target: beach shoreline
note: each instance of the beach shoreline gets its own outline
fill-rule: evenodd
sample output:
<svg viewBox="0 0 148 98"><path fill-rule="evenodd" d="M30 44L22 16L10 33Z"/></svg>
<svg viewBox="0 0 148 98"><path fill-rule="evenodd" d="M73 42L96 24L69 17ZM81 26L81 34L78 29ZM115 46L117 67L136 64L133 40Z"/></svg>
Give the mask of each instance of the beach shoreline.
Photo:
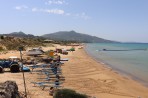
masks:
<svg viewBox="0 0 148 98"><path fill-rule="evenodd" d="M124 77L118 73L93 59L91 56L86 53L84 49L79 49L79 47L76 47L76 51L70 52L66 55L61 55L61 58L68 58L69 60L70 61L63 63L65 64L61 66L62 68L62 73L65 78L64 85L63 83L63 88L66 88L76 90L77 92L86 94L91 96L95 96L97 98L136 98L139 96L142 98L147 98L148 96L147 91L148 93L148 88L145 87L139 83L129 78ZM45 88L45 90L41 90L41 88L33 86L34 85L30 82L39 82L38 78L41 78L46 76L41 76L36 73L36 72L31 73L29 72L25 73L25 74L27 86L27 91L31 97L32 98L36 98L38 95L38 98L52 98L52 96L49 96L48 92L49 88ZM0 78L1 78L0 82L3 82L7 80L11 80L15 81L18 85L19 89L20 92L24 92L24 90L22 78L22 73L15 73L5 72L1 74L0 73ZM10 56L14 55L19 56L19 52L17 51L18 52L8 53L4 55L0 55L1 59L3 57L7 58ZM42 49L48 50L58 48L63 48L67 49L71 47L63 46L59 46L59 45L55 47L46 47Z"/></svg>
<svg viewBox="0 0 148 98"><path fill-rule="evenodd" d="M137 96L137 97L142 95L144 96L148 96L146 93L148 90L148 88L145 87L138 82L134 80L129 77L126 77L122 75L110 68L103 64L102 64L94 59L89 55L88 55L84 49L82 49L82 50L75 51L80 53L73 55L74 61L71 61L68 63L73 62L77 62L83 58L83 60L76 64L78 64L84 67L81 68L84 68L83 71L78 69L76 70L75 70L76 66L78 65L76 65L71 68L67 68L70 69L74 68L74 71L76 71L76 72L70 72L66 73L68 72L65 73L69 75L72 73L72 74L74 78L74 75L78 76L76 80L81 78L79 76L88 77L86 78L92 79L92 83L94 81L99 83L103 85L101 86L104 86L112 84L114 86L110 88L122 89L124 89L123 92L121 91L121 93L123 93L124 91L129 94L126 95L122 94L120 94L125 96L118 96L118 94L116 95L117 92L120 92L120 90L115 93L115 96L113 93L112 95L104 94L100 93L96 94L92 94L98 97L105 98L134 98L132 97L136 98L136 94ZM117 83L117 85L111 83L106 84L101 82L103 81L107 82L116 81ZM89 70L93 70L92 66L96 66L94 67L95 71L93 72L85 73L85 71L87 72ZM109 92L112 91L111 89L107 87ZM88 66L91 68L89 69L85 69L85 67L89 67ZM94 89L90 87L86 87L88 89ZM143 94L140 94L136 93L139 91ZM84 61L84 57L86 59L86 58L90 60L85 60ZM103 90L101 88L101 87L96 88L99 89ZM82 71L80 75L79 72L79 71ZM78 59L76 61L76 58L80 58ZM87 81L87 79L85 80L84 78L84 81ZM78 87L75 87L72 89L76 88ZM113 92L112 93L115 91L113 89ZM129 95L131 95L132 96L127 96ZM82 63L80 63L83 62L83 65L82 64ZM132 84L132 85L129 84L133 83ZM135 91L132 91L133 89ZM91 64L93 65L89 65L90 64ZM74 89L77 90L79 89ZM74 79L73 81L75 81ZM69 80L68 82L70 82ZM77 83L76 81L75 83ZM117 86L117 88L115 87ZM130 89L131 91L129 91ZM89 94L91 95L91 93ZM106 97L104 97L105 95ZM108 95L109 97L107 97ZM84 74L83 72L84 71ZM68 77L67 78L68 80ZM93 90L92 91L93 93ZM141 92L142 91L144 92Z"/></svg>
<svg viewBox="0 0 148 98"><path fill-rule="evenodd" d="M131 79L139 83L148 88L148 86L147 82L141 79L140 79L132 74L126 72L117 68L116 68L109 64L100 59L98 59L94 57L93 58L93 54L92 56L86 49L86 45L84 48L85 53L89 56L94 60L99 63L103 65L101 66L103 66L109 69L114 71L114 72L119 74L124 77L127 78Z"/></svg>

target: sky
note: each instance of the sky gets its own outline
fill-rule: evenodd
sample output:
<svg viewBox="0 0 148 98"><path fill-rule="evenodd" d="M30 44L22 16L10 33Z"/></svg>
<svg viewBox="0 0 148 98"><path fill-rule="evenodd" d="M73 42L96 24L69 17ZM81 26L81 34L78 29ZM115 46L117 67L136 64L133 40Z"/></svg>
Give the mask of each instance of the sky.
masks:
<svg viewBox="0 0 148 98"><path fill-rule="evenodd" d="M7 33L23 31L27 34L33 34L39 36L45 34L47 34L59 31L69 31L73 30L80 33L87 34L110 40L125 42L147 42L148 44L148 0L0 0L0 34L7 34Z"/></svg>

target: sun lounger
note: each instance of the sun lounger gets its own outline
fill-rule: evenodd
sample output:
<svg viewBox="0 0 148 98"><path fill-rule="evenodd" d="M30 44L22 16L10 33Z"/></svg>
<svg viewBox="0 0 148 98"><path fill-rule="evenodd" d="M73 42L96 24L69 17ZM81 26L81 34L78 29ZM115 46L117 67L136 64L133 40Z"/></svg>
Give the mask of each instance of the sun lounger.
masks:
<svg viewBox="0 0 148 98"><path fill-rule="evenodd" d="M52 87L57 88L64 87L62 85L58 85L52 84L54 85L48 85L44 84L43 86L42 84L42 90L44 90L46 86L47 87Z"/></svg>
<svg viewBox="0 0 148 98"><path fill-rule="evenodd" d="M60 74L62 74L62 72L58 72L54 73L55 72L44 71L46 72L41 72L46 75L50 75L55 74L55 75Z"/></svg>
<svg viewBox="0 0 148 98"><path fill-rule="evenodd" d="M28 65L28 68L29 66L32 70L33 72L33 69L38 68L43 68L52 67L52 63L48 63L50 64L46 64L36 65ZM59 65L65 64L62 62L57 62L58 66Z"/></svg>
<svg viewBox="0 0 148 98"><path fill-rule="evenodd" d="M45 81L55 80L58 79L55 77L55 78L47 77L47 78L44 78L45 79ZM60 81L65 81L65 78L61 78L59 79ZM43 78L42 79L43 79Z"/></svg>
<svg viewBox="0 0 148 98"><path fill-rule="evenodd" d="M40 65L26 65L32 69L33 72L33 69L38 68L43 68L48 67L52 64L44 64Z"/></svg>
<svg viewBox="0 0 148 98"><path fill-rule="evenodd" d="M54 84L58 83L59 85L63 83L64 82L56 82L50 81L52 82L30 82L34 84L34 86L37 85L50 84Z"/></svg>
<svg viewBox="0 0 148 98"><path fill-rule="evenodd" d="M55 73L46 71L42 72L37 74L39 75L43 75L44 74L48 76L49 75L62 75L62 73L60 72Z"/></svg>
<svg viewBox="0 0 148 98"><path fill-rule="evenodd" d="M53 68L43 68L42 71L49 71L55 69ZM62 69L61 68L57 68L57 71L62 71Z"/></svg>
<svg viewBox="0 0 148 98"><path fill-rule="evenodd" d="M65 77L64 77L60 75L54 75L56 76L51 75L53 76L49 75L47 77L43 78L38 78L38 79L47 81L52 80L58 80L56 79L61 80L63 80L61 81L65 80Z"/></svg>
<svg viewBox="0 0 148 98"><path fill-rule="evenodd" d="M48 76L45 78L36 78L39 79L47 79L48 78L57 79L57 76L55 75L51 75L53 76ZM63 79L66 78L62 75L57 75L61 78L59 79Z"/></svg>
<svg viewBox="0 0 148 98"><path fill-rule="evenodd" d="M60 59L60 61L69 61L69 59L67 58L63 58L65 59Z"/></svg>
<svg viewBox="0 0 148 98"><path fill-rule="evenodd" d="M34 84L34 86L38 86L43 88L42 89L43 91L45 87L54 87L59 88L57 87L62 87L60 84L64 83L62 82L58 82L58 85L56 84L57 82L30 82Z"/></svg>

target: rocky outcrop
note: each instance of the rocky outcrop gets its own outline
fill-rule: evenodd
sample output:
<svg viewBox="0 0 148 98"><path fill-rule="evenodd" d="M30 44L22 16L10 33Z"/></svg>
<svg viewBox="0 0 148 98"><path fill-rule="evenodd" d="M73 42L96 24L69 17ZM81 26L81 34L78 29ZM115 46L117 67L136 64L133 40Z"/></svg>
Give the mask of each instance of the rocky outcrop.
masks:
<svg viewBox="0 0 148 98"><path fill-rule="evenodd" d="M21 98L18 91L18 87L15 81L7 81L3 83L0 83L0 98Z"/></svg>

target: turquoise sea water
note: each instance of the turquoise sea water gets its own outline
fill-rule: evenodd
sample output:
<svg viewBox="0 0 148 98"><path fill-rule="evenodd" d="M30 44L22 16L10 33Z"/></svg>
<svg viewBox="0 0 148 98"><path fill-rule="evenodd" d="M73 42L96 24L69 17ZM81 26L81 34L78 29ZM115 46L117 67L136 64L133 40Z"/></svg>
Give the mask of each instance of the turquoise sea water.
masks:
<svg viewBox="0 0 148 98"><path fill-rule="evenodd" d="M125 75L131 76L134 79L139 81L145 85L148 86L148 44L130 43L93 43L89 44L86 44L86 48L85 49L87 53L97 60L101 61L102 63L106 64L106 66L110 67L122 74ZM103 51L103 49L110 50L112 51Z"/></svg>

